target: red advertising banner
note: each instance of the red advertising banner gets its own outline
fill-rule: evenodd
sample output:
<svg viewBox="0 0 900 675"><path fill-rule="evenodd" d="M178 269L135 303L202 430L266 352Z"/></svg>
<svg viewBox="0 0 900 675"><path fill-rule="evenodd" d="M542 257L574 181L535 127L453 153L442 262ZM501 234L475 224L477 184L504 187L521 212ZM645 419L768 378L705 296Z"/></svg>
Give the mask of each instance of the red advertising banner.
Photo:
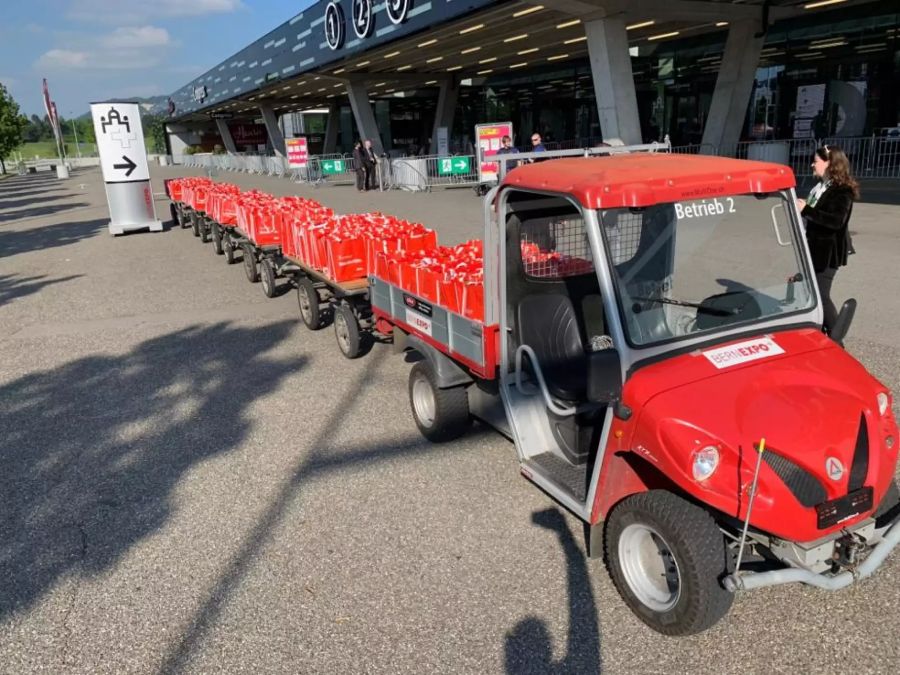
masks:
<svg viewBox="0 0 900 675"><path fill-rule="evenodd" d="M298 137L285 140L289 167L292 168L304 168L308 165L308 156L309 158L307 139L306 137Z"/></svg>
<svg viewBox="0 0 900 675"><path fill-rule="evenodd" d="M513 126L511 122L481 124L476 126L476 144L479 154L479 182L486 182L497 181L499 172L499 162L486 161L487 159L494 156L501 147L501 140L503 136L513 137Z"/></svg>
<svg viewBox="0 0 900 675"><path fill-rule="evenodd" d="M268 138L265 126L256 124L231 124L229 127L234 143L239 146L243 146L250 145L255 146L265 144Z"/></svg>

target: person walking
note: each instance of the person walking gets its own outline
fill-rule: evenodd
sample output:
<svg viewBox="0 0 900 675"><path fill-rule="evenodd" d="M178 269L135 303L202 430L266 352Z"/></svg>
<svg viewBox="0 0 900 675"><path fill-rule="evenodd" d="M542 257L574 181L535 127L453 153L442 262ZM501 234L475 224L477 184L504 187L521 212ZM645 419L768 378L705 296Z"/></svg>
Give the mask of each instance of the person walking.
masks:
<svg viewBox="0 0 900 675"><path fill-rule="evenodd" d="M367 191L376 189L376 171L378 159L373 146L371 139L364 140L364 146L363 150L365 159L364 163L365 173L365 188Z"/></svg>
<svg viewBox="0 0 900 675"><path fill-rule="evenodd" d="M835 326L838 314L831 296L831 290L838 268L847 265L848 254L854 253L848 227L854 201L859 199L859 185L851 175L849 161L843 150L835 146L823 145L815 151L812 168L819 181L812 189L806 199L798 199L797 204L805 223L807 240L823 305L824 317L823 331L829 335Z"/></svg>
<svg viewBox="0 0 900 675"><path fill-rule="evenodd" d="M364 192L366 188L365 154L364 152L362 140L357 140L354 145L353 151L353 155L356 177L356 187L359 192Z"/></svg>

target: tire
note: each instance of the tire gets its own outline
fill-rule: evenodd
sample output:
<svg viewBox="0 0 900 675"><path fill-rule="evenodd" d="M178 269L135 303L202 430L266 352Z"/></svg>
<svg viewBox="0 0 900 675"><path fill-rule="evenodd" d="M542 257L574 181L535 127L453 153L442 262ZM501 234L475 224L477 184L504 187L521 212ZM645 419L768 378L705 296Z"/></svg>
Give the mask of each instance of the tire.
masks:
<svg viewBox="0 0 900 675"><path fill-rule="evenodd" d="M202 243L207 243L210 241L210 237L211 223L203 219L200 224L200 238Z"/></svg>
<svg viewBox="0 0 900 675"><path fill-rule="evenodd" d="M170 202L170 210L171 226L174 227L181 224L178 216L178 211L176 206L174 202Z"/></svg>
<svg viewBox="0 0 900 675"><path fill-rule="evenodd" d="M191 211L190 216L191 228L195 237L200 237L200 226L199 217L195 211Z"/></svg>
<svg viewBox="0 0 900 675"><path fill-rule="evenodd" d="M260 276L263 292L267 298L274 298L277 293L276 278L274 264L269 258L264 258L260 264Z"/></svg>
<svg viewBox="0 0 900 675"><path fill-rule="evenodd" d="M234 246L231 240L231 236L226 232L223 237L222 246L226 264L231 265L235 263Z"/></svg>
<svg viewBox="0 0 900 675"><path fill-rule="evenodd" d="M896 482L892 482L874 515L876 522L876 527L879 528L883 527L894 520L900 513L900 491Z"/></svg>
<svg viewBox="0 0 900 675"><path fill-rule="evenodd" d="M334 325L336 341L342 354L349 359L355 359L362 355L365 335L361 332L358 320L351 306L342 302L337 307L334 314Z"/></svg>
<svg viewBox="0 0 900 675"><path fill-rule="evenodd" d="M215 253L221 256L224 252L222 245L223 229L215 221L210 223L211 236Z"/></svg>
<svg viewBox="0 0 900 675"><path fill-rule="evenodd" d="M249 243L247 243L242 246L243 256L243 262L245 273L249 282L252 283L259 281L259 272L257 264L255 251Z"/></svg>
<svg viewBox="0 0 900 675"><path fill-rule="evenodd" d="M321 315L321 304L318 293L312 281L307 277L302 277L298 283L298 304L302 321L311 330L315 331L323 327L323 323Z"/></svg>
<svg viewBox="0 0 900 675"><path fill-rule="evenodd" d="M728 613L735 596L721 585L721 580L729 571L729 558L724 537L709 514L699 507L668 491L654 490L628 497L614 508L606 523L605 550L608 569L617 590L638 618L659 633L672 636L689 635L707 630Z"/></svg>
<svg viewBox="0 0 900 675"><path fill-rule="evenodd" d="M409 399L414 420L422 435L430 441L437 443L453 440L463 435L468 429L471 423L466 388L460 386L441 390L437 385L437 379L430 362L424 360L415 364L411 370L409 380Z"/></svg>

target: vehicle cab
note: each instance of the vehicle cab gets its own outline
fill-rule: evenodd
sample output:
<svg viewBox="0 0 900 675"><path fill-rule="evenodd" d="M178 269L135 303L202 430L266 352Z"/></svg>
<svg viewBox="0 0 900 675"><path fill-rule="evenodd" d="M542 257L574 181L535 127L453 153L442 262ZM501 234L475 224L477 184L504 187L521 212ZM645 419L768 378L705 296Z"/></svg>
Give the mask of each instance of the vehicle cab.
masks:
<svg viewBox="0 0 900 675"><path fill-rule="evenodd" d="M822 310L795 200L793 172L786 166L724 158L638 152L604 157L564 158L530 164L511 170L493 195L485 241L486 322L499 324L498 391L524 475L585 521L590 556L606 554L614 582L627 603L650 626L663 633L684 634L706 629L727 612L736 589L798 581L835 589L852 581L862 563L870 574L900 540L896 502L897 426L892 414L890 392L822 329ZM753 561L755 574L735 564Z"/></svg>

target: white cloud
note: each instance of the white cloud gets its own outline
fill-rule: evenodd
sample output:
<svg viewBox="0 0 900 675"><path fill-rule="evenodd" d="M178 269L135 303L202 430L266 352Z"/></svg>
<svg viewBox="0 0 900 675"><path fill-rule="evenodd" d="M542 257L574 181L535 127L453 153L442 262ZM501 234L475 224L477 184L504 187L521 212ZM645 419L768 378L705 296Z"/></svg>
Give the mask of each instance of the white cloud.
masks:
<svg viewBox="0 0 900 675"><path fill-rule="evenodd" d="M154 0L150 2L143 0L74 0L68 14L69 18L84 21L97 21L119 25L131 24L164 17L178 17L199 16L234 12L243 7L241 0Z"/></svg>
<svg viewBox="0 0 900 675"><path fill-rule="evenodd" d="M104 37L101 42L103 46L112 49L138 49L146 47L155 47L169 45L170 37L166 29L148 25L137 27L123 27L115 29L112 33Z"/></svg>
<svg viewBox="0 0 900 675"><path fill-rule="evenodd" d="M87 52L64 49L51 49L40 56L35 65L39 68L55 70L64 69L81 68L86 66L88 62L89 56Z"/></svg>

